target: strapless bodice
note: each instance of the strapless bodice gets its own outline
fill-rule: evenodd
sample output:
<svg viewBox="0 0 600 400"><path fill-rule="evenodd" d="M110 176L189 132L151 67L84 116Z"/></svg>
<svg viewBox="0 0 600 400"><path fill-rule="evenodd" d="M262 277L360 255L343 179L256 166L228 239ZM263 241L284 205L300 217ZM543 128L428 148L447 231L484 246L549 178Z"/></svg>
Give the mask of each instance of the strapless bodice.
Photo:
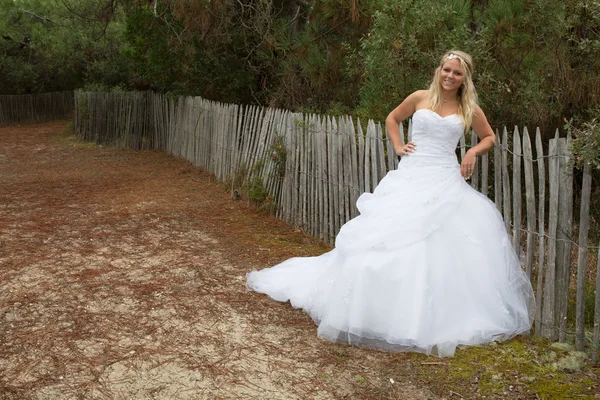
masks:
<svg viewBox="0 0 600 400"><path fill-rule="evenodd" d="M457 163L456 155L455 151L458 143L464 131L464 125L462 119L456 114L452 114L443 118L435 112L428 109L419 109L413 114L412 123L412 140L416 145L416 151L402 158L416 159L417 158L435 158L440 162L444 161L447 162Z"/></svg>

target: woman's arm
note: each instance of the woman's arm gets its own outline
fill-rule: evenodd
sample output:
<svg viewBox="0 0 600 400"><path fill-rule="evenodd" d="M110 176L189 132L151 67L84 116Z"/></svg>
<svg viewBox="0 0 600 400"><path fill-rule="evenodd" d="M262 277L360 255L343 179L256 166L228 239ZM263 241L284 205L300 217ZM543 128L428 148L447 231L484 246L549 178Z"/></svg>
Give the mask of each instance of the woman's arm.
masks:
<svg viewBox="0 0 600 400"><path fill-rule="evenodd" d="M478 144L470 149L468 150L475 153L475 155L481 155L485 154L491 150L494 146L495 142L495 135L491 127L488 122L486 117L482 109L478 105L473 116L472 127L481 141Z"/></svg>
<svg viewBox="0 0 600 400"><path fill-rule="evenodd" d="M477 105L473 116L472 127L480 139L480 141L477 145L470 148L466 153L461 163L461 174L464 178L468 178L472 175L476 161L476 157L487 153L494 147L495 141L495 135L482 109Z"/></svg>
<svg viewBox="0 0 600 400"><path fill-rule="evenodd" d="M399 124L415 112L417 105L425 99L428 91L422 90L414 92L410 95L398 106L394 110L390 112L385 121L387 131L395 152L399 155L403 155L409 152L413 152L416 147L414 143L410 141L405 147L403 144L399 129Z"/></svg>

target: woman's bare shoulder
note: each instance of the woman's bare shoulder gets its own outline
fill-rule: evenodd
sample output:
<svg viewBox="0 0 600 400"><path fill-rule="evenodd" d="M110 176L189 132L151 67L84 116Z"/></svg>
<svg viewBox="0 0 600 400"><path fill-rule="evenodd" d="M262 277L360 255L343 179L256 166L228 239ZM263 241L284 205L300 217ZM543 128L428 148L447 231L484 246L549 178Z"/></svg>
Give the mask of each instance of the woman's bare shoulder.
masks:
<svg viewBox="0 0 600 400"><path fill-rule="evenodd" d="M415 110L421 108L426 108L426 107L428 100L428 91L426 90L418 90L414 92L410 95L410 96L415 107Z"/></svg>
<svg viewBox="0 0 600 400"><path fill-rule="evenodd" d="M418 100L422 100L426 99L428 94L428 90L418 90L412 93L411 96L415 96Z"/></svg>

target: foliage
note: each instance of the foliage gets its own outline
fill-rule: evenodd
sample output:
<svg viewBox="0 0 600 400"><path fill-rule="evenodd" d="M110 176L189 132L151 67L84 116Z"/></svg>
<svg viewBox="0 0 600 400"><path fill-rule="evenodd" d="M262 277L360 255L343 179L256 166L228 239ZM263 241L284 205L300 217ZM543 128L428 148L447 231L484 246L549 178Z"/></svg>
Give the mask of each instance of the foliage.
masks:
<svg viewBox="0 0 600 400"><path fill-rule="evenodd" d="M287 151L284 141L284 137L277 133L271 146L271 159L274 164L274 175L278 178L283 179L285 175L286 171Z"/></svg>
<svg viewBox="0 0 600 400"><path fill-rule="evenodd" d="M248 185L248 194L249 198L252 202L260 204L267 200L269 195L262 181L262 178L258 175L254 175L251 179Z"/></svg>
<svg viewBox="0 0 600 400"><path fill-rule="evenodd" d="M600 170L600 106L597 105L589 110L586 117L581 117L568 121L565 128L572 131L573 138L571 150L575 157L575 166L580 167L586 163L595 168Z"/></svg>
<svg viewBox="0 0 600 400"><path fill-rule="evenodd" d="M408 0L400 0L392 2L381 0L376 2L373 26L367 38L362 41L360 54L365 63L365 81L360 91L361 105L367 109L369 114L376 118L382 119L405 97L416 90L428 88L433 70L437 67L439 57L449 48L459 48L467 50L475 46L470 41L468 27L468 2L459 0L450 2L441 2L434 0L426 0L418 3Z"/></svg>
<svg viewBox="0 0 600 400"><path fill-rule="evenodd" d="M251 169L245 164L238 165L232 178L226 185L226 189L231 191L233 201L245 198L250 202L257 206L260 210L270 214L274 214L278 207L273 196L267 189L261 176L263 170L265 165L265 160L263 159L257 161ZM281 149L277 149L277 153L285 155L285 148ZM272 146L274 152L277 146ZM284 169L285 167L285 159L284 161ZM276 163L276 170L278 166ZM279 173L276 171L275 174Z"/></svg>
<svg viewBox="0 0 600 400"><path fill-rule="evenodd" d="M2 37L0 44L0 93L32 93L73 89L81 87L85 81L103 82L109 86L117 85L127 79L128 61L121 56L122 36L119 21L123 14L111 9L105 8L106 4L92 0L77 2L66 0L0 0L0 8L7 11L0 20L0 30ZM111 23L107 23L102 17L107 18L109 10Z"/></svg>
<svg viewBox="0 0 600 400"><path fill-rule="evenodd" d="M410 92L427 87L440 55L448 49L459 48L472 54L475 61L475 81L484 110L494 126L522 124L541 127L543 133L553 132L563 119L586 114L600 97L600 3L596 0L426 0L416 2L409 0L149 0L0 0L0 6L7 11L0 21L1 35L12 38L0 41L0 93L20 93L67 89L92 85L97 88L151 90L176 94L199 95L214 100L245 104L249 103L319 113L346 114L381 119ZM25 36L31 40L23 45Z"/></svg>

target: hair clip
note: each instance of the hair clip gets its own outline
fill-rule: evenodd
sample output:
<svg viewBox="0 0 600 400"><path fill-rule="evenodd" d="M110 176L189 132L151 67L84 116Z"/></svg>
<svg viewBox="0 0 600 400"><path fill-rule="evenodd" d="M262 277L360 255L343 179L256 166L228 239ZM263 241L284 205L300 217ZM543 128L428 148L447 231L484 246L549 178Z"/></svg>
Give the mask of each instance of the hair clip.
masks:
<svg viewBox="0 0 600 400"><path fill-rule="evenodd" d="M446 57L446 60L450 60L458 58L459 59L461 58L458 55L451 53Z"/></svg>

